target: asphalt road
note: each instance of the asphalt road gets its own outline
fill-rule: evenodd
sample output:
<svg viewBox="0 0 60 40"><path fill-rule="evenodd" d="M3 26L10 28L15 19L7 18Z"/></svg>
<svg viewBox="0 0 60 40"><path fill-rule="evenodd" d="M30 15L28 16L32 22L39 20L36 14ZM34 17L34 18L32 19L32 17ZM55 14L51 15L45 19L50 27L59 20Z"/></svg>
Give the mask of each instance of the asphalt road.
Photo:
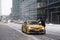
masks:
<svg viewBox="0 0 60 40"><path fill-rule="evenodd" d="M46 34L44 35L33 35L39 39L44 40L60 40L60 24L59 26L57 25L58 26L54 25L47 25L46 28Z"/></svg>
<svg viewBox="0 0 60 40"><path fill-rule="evenodd" d="M60 40L60 34L58 33L49 31L49 32L44 35L32 35L34 36L38 38L38 39L45 40Z"/></svg>
<svg viewBox="0 0 60 40"><path fill-rule="evenodd" d="M46 34L44 35L35 34L29 35L26 34L21 32L22 31L18 28L16 28L19 26L14 24L15 25L13 26L18 26L16 27L8 27L11 25L12 26L13 24L9 24L9 26L5 25L1 24L3 25L0 24L0 40L60 40L60 24L59 26L53 25L47 25L46 28ZM15 29L16 29L16 30L15 31Z"/></svg>
<svg viewBox="0 0 60 40"><path fill-rule="evenodd" d="M10 26L2 25L0 23L0 40L33 40L33 39L29 37L24 35L17 31L9 27Z"/></svg>

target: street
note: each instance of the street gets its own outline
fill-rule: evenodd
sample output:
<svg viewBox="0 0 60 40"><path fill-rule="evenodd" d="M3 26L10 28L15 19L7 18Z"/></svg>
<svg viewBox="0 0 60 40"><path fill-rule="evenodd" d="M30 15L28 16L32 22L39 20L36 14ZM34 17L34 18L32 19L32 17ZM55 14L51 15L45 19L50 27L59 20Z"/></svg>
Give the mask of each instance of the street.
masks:
<svg viewBox="0 0 60 40"><path fill-rule="evenodd" d="M2 25L0 23L0 40L34 40L30 38L21 34L21 33L9 27L10 26Z"/></svg>
<svg viewBox="0 0 60 40"><path fill-rule="evenodd" d="M54 25L46 25L46 31L47 31L46 35L35 35L38 39L47 40L60 40L60 24L59 26L57 25L58 26Z"/></svg>
<svg viewBox="0 0 60 40"><path fill-rule="evenodd" d="M24 33L21 32L21 24L9 23L5 23L7 24L0 23L0 40L60 40L60 25L50 24L46 24L46 33L47 34L43 35L34 34L36 35L31 34L33 35L28 35Z"/></svg>

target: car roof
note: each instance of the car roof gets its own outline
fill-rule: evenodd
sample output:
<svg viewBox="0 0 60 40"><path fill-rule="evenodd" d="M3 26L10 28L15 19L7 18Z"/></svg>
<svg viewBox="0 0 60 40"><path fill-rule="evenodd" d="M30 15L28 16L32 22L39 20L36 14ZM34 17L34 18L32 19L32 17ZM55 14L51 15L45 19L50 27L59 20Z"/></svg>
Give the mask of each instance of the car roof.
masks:
<svg viewBox="0 0 60 40"><path fill-rule="evenodd" d="M38 21L36 20L25 20L28 21Z"/></svg>
<svg viewBox="0 0 60 40"><path fill-rule="evenodd" d="M38 20L25 20L25 22L37 21Z"/></svg>

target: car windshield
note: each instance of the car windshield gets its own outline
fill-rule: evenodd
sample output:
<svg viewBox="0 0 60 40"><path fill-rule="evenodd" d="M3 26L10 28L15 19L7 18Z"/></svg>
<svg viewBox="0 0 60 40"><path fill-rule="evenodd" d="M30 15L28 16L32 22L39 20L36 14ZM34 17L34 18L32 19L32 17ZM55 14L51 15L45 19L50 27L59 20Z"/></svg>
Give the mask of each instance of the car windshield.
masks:
<svg viewBox="0 0 60 40"><path fill-rule="evenodd" d="M38 22L36 21L29 21L28 23L33 25L34 24L38 24Z"/></svg>

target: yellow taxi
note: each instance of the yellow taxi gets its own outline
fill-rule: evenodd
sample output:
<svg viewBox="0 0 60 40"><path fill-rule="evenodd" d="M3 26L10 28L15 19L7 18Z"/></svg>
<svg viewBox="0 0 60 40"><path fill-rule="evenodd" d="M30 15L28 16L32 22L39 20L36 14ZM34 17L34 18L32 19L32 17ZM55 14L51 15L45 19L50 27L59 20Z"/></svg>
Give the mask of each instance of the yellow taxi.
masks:
<svg viewBox="0 0 60 40"><path fill-rule="evenodd" d="M14 23L18 23L18 20L14 20Z"/></svg>
<svg viewBox="0 0 60 40"><path fill-rule="evenodd" d="M45 27L41 24L42 23L35 20L29 20L25 21L22 25L22 32L30 34L28 33L40 33L45 34L46 32Z"/></svg>

